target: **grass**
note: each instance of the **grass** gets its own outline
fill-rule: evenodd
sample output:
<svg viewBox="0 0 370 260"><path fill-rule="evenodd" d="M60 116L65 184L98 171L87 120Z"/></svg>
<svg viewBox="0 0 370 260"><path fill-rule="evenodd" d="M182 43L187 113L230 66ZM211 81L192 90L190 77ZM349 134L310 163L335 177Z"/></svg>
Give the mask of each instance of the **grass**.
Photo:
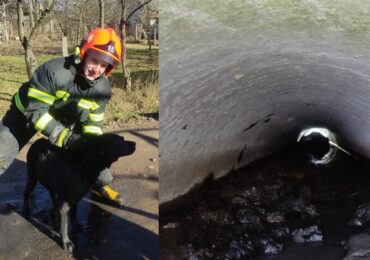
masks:
<svg viewBox="0 0 370 260"><path fill-rule="evenodd" d="M132 91L130 92L125 90L121 66L115 70L109 78L112 86L113 95L107 107L105 119L105 124L110 124L114 122L121 124L130 121L138 121L144 119L149 115L157 115L158 111L158 46L152 46L151 52L146 45L132 44L128 44L127 51L128 64L132 79ZM24 56L18 55L0 55L0 116L2 117L9 107L11 98L21 85L28 80L25 67ZM38 65L50 59L60 57L56 55L37 55Z"/></svg>
<svg viewBox="0 0 370 260"><path fill-rule="evenodd" d="M139 120L143 116L154 114L158 114L158 82L154 82L149 79L146 83L140 85L140 87L136 86L133 87L133 91L130 92L123 89L114 87L112 90L113 92L112 98L108 105L107 110L108 112L106 117L107 123L114 121L121 123L134 120Z"/></svg>

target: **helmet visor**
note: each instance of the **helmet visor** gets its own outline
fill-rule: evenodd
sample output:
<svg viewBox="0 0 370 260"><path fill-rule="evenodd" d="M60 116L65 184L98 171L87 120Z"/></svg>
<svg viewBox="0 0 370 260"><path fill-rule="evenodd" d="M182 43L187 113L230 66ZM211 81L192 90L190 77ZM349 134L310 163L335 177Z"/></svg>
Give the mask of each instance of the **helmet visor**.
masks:
<svg viewBox="0 0 370 260"><path fill-rule="evenodd" d="M114 67L119 64L118 63L114 58L110 57L110 56L96 50L92 49L88 49L86 52L87 55L92 58L106 62L112 66Z"/></svg>

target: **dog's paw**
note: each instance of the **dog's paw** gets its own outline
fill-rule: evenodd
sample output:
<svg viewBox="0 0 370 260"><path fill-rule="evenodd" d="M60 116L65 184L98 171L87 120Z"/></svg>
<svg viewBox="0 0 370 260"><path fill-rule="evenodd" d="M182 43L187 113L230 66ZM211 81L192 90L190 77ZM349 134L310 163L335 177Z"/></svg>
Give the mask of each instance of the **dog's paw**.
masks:
<svg viewBox="0 0 370 260"><path fill-rule="evenodd" d="M63 242L63 248L66 249L71 253L73 252L74 248L74 243L73 245L72 241L68 240L64 241Z"/></svg>

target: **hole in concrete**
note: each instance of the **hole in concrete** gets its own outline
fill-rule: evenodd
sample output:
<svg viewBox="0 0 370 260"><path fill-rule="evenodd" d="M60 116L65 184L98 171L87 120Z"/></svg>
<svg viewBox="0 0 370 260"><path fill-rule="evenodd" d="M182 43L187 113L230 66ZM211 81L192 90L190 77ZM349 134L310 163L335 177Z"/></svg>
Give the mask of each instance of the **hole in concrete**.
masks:
<svg viewBox="0 0 370 260"><path fill-rule="evenodd" d="M312 163L316 165L326 165L333 161L334 158L337 151L336 141L335 136L329 129L320 127L311 127L313 128L308 128L301 131L297 137L297 141Z"/></svg>

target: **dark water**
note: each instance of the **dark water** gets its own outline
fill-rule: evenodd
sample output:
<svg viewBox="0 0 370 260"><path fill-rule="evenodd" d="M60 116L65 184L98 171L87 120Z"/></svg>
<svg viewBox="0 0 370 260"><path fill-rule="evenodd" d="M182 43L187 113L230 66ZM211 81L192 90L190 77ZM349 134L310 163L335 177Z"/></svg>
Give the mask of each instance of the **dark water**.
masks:
<svg viewBox="0 0 370 260"><path fill-rule="evenodd" d="M331 166L319 168L309 163L305 157L296 150L291 150L284 153L259 161L216 181L207 181L200 189L160 211L160 259L167 259L340 259L346 255L345 245L351 235L363 232L368 228L368 223L361 227L347 225L349 221L353 217L358 206L370 200L370 172L365 164L341 153ZM293 238L293 235L311 229L317 231ZM181 207L185 200L188 206Z"/></svg>

